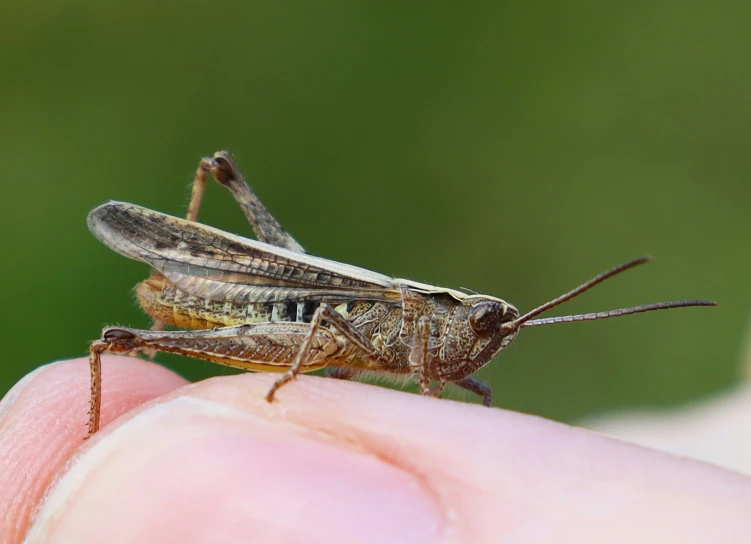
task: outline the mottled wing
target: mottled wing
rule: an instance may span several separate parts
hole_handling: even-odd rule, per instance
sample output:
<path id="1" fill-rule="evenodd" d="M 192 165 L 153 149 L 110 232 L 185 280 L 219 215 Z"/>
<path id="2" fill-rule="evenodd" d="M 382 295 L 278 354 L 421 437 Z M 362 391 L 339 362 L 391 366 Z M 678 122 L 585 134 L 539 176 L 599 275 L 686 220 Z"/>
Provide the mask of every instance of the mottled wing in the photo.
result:
<path id="1" fill-rule="evenodd" d="M 354 300 L 399 301 L 400 293 L 392 278 L 353 266 L 299 253 L 235 235 L 204 225 L 160 213 L 132 204 L 111 201 L 95 208 L 87 218 L 89 229 L 100 241 L 123 256 L 147 263 L 185 292 L 215 300 L 238 302 L 268 302 L 301 301 L 341 302 Z"/>

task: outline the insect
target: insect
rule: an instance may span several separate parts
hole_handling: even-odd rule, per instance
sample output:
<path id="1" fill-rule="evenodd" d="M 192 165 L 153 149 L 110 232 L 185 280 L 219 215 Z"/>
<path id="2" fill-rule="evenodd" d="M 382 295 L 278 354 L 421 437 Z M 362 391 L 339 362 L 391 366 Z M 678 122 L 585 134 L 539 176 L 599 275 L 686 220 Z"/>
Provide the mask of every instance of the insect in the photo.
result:
<path id="1" fill-rule="evenodd" d="M 484 405 L 491 406 L 491 388 L 471 376 L 511 343 L 522 328 L 566 322 L 602 319 L 655 310 L 693 306 L 715 306 L 715 302 L 700 300 L 664 302 L 589 314 L 532 319 L 623 271 L 648 261 L 649 257 L 632 260 L 602 274 L 571 291 L 524 314 L 500 298 L 462 292 L 382 275 L 368 270 L 306 254 L 303 248 L 281 227 L 253 193 L 227 152 L 218 152 L 200 161 L 186 219 L 176 218 L 132 204 L 110 201 L 90 211 L 87 222 L 92 233 L 105 245 L 124 256 L 149 264 L 153 273 L 135 289 L 142 308 L 156 320 L 152 331 L 110 326 L 90 345 L 91 396 L 89 436 L 98 430 L 101 398 L 101 353 L 171 352 L 247 370 L 282 372 L 265 397 L 271 402 L 279 388 L 300 373 L 328 367 L 334 377 L 347 378 L 369 371 L 416 377 L 422 394 L 438 396 L 449 382 L 483 397 Z M 237 236 L 196 222 L 208 175 L 230 190 L 254 229 L 258 241 Z M 165 323 L 192 330 L 162 330 Z"/>

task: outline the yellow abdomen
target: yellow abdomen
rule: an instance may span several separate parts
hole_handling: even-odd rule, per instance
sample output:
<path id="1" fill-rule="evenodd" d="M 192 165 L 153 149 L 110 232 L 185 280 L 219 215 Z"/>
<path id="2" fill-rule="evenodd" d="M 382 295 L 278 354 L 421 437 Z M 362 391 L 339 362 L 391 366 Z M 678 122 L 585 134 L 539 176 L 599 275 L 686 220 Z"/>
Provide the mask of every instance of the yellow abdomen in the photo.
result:
<path id="1" fill-rule="evenodd" d="M 198 329 L 209 329 L 219 327 L 274 321 L 295 321 L 295 315 L 289 315 L 289 310 L 294 311 L 294 305 L 259 303 L 255 304 L 227 302 L 219 302 L 209 299 L 187 294 L 177 288 L 163 276 L 155 274 L 137 286 L 136 290 L 139 301 L 144 310 L 157 320 L 183 328 Z"/>

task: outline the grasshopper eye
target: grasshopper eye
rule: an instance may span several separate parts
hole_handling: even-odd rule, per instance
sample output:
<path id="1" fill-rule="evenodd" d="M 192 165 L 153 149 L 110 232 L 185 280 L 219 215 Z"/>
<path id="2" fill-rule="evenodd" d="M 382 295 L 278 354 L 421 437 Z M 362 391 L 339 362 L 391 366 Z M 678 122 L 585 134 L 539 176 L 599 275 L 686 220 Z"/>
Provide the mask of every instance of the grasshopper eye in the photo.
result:
<path id="1" fill-rule="evenodd" d="M 486 335 L 495 331 L 502 316 L 503 312 L 503 308 L 498 302 L 486 301 L 479 303 L 473 307 L 469 318 L 470 324 L 474 332 L 480 335 Z"/>

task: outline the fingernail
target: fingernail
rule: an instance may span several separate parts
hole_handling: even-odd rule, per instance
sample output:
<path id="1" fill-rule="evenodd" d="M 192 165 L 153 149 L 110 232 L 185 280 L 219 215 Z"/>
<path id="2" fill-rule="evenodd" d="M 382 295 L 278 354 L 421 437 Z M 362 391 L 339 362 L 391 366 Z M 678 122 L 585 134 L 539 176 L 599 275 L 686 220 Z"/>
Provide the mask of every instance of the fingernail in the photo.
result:
<path id="1" fill-rule="evenodd" d="M 296 542 L 429 543 L 440 539 L 444 526 L 443 514 L 434 496 L 411 474 L 369 454 L 353 450 L 297 430 L 273 424 L 230 406 L 196 398 L 182 397 L 143 412 L 103 438 L 82 455 L 56 485 L 40 511 L 27 541 L 36 542 L 228 542 Z"/>

